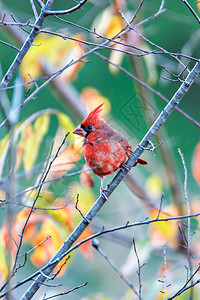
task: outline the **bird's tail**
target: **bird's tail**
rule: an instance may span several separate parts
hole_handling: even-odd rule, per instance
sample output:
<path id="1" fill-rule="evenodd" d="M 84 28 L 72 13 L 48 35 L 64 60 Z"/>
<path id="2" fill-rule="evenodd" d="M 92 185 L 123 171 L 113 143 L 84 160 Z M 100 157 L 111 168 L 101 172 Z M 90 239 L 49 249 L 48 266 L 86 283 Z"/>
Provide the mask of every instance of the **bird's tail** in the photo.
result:
<path id="1" fill-rule="evenodd" d="M 148 164 L 148 162 L 140 158 L 138 158 L 137 163 L 144 165 Z"/>
<path id="2" fill-rule="evenodd" d="M 132 166 L 134 167 L 138 165 L 139 164 L 144 165 L 148 164 L 148 162 L 140 158 L 138 158 L 137 162 L 134 162 L 136 163 Z"/>

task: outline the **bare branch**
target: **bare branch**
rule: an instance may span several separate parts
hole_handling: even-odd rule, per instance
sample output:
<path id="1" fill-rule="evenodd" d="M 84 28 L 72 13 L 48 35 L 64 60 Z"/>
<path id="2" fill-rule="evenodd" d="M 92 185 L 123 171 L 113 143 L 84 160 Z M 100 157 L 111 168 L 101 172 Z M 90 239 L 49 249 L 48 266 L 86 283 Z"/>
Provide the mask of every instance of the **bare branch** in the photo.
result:
<path id="1" fill-rule="evenodd" d="M 169 285 L 167 285 L 167 267 L 166 252 L 166 247 L 165 245 L 163 249 L 164 265 L 164 271 L 163 280 L 157 280 L 160 282 L 164 284 L 164 291 L 161 290 L 160 292 L 164 294 L 164 296 L 163 300 L 166 300 L 167 288 Z"/>
<path id="2" fill-rule="evenodd" d="M 62 179 L 75 176 L 79 175 L 85 172 L 92 171 L 92 169 L 91 168 L 87 168 L 89 169 L 82 170 L 75 172 L 74 172 L 67 174 L 62 175 L 49 180 L 47 180 L 43 182 L 42 182 L 35 186 L 31 188 L 28 188 L 19 192 L 15 195 L 14 194 L 14 198 L 16 198 L 27 193 L 28 192 L 30 192 L 36 189 L 37 189 L 45 184 L 51 183 L 56 181 L 60 181 Z M 36 207 L 36 209 L 41 209 L 38 207 Z"/>
<path id="3" fill-rule="evenodd" d="M 162 193 L 160 204 L 157 216 L 157 219 L 159 219 L 161 211 L 162 211 L 163 200 L 164 198 L 164 193 Z"/>
<path id="4" fill-rule="evenodd" d="M 69 14 L 77 10 L 83 6 L 87 1 L 88 0 L 83 0 L 81 1 L 75 6 L 71 8 L 66 10 L 54 11 L 46 10 L 45 13 L 46 17 L 48 15 L 58 15 Z"/>
<path id="5" fill-rule="evenodd" d="M 129 287 L 135 294 L 139 299 L 142 299 L 136 290 L 131 282 L 123 275 L 119 269 L 115 264 L 108 256 L 99 246 L 99 241 L 97 239 L 93 239 L 92 241 L 92 245 L 106 260 L 115 271 L 120 277 Z"/>
<path id="6" fill-rule="evenodd" d="M 34 2 L 34 0 L 30 0 L 31 6 L 36 20 L 38 17 L 38 16 L 36 8 Z"/>
<path id="7" fill-rule="evenodd" d="M 85 282 L 85 283 L 75 287 L 65 292 L 59 293 L 52 296 L 46 297 L 46 295 L 43 299 L 42 297 L 42 300 L 46 300 L 53 299 L 53 298 L 69 294 L 70 293 L 87 285 L 88 283 L 89 282 Z"/>
<path id="8" fill-rule="evenodd" d="M 35 27 L 34 27 L 31 32 L 27 39 L 18 53 L 13 62 L 4 76 L 1 82 L 0 87 L 0 88 L 4 88 L 7 86 L 15 72 L 16 71 L 25 55 L 31 46 L 35 38 L 38 34 L 39 33 L 39 29 Z M 36 20 L 35 24 L 37 27 L 41 27 L 44 21 L 44 15 L 42 12 L 41 14 L 37 20 Z"/>
<path id="9" fill-rule="evenodd" d="M 167 300 L 171 300 L 177 297 L 183 293 L 187 290 L 190 289 L 196 285 L 200 283 L 200 279 L 199 279 L 195 282 L 192 284 L 188 286 L 187 286 L 189 282 L 191 282 L 194 277 L 198 272 L 200 269 L 200 264 L 188 280 L 183 287 L 172 296 L 168 298 L 167 299 Z"/>
<path id="10" fill-rule="evenodd" d="M 19 52 L 20 50 L 16 47 L 11 44 L 8 43 L 1 40 L 0 39 L 0 43 L 1 43 L 10 47 L 14 49 Z"/>
<path id="11" fill-rule="evenodd" d="M 147 150 L 152 152 L 151 153 L 154 155 L 152 156 L 156 156 L 154 152 L 155 150 L 163 144 L 163 142 L 160 142 L 159 145 L 155 146 L 150 140 L 149 142 L 150 146 L 146 147 L 143 147 L 143 150 Z"/>
<path id="12" fill-rule="evenodd" d="M 186 242 L 187 248 L 187 258 L 188 262 L 187 269 L 187 274 L 186 281 L 188 281 L 189 277 L 191 277 L 192 272 L 191 255 L 191 224 L 190 219 L 188 219 L 187 230 L 187 244 Z M 187 207 L 187 211 L 189 215 L 191 213 L 189 199 L 188 201 L 187 184 L 188 175 L 187 168 L 185 162 L 184 157 L 182 153 L 180 148 L 179 147 L 178 152 L 180 155 L 182 162 L 184 170 L 184 189 L 185 199 Z"/>
<path id="13" fill-rule="evenodd" d="M 180 1 L 183 2 L 185 5 L 186 3 L 186 5 L 191 12 L 198 22 L 200 25 L 200 19 L 197 14 L 188 2 L 189 1 L 183 0 Z"/>
<path id="14" fill-rule="evenodd" d="M 89 224 L 89 222 L 86 217 L 85 217 L 81 211 L 78 207 L 79 198 L 79 194 L 77 194 L 77 198 L 76 202 L 75 207 L 82 217 L 83 218 L 87 221 L 85 222 L 88 222 Z"/>
<path id="15" fill-rule="evenodd" d="M 46 242 L 49 238 L 51 238 L 50 234 L 49 236 L 48 236 L 43 240 L 35 246 L 33 247 L 29 250 L 23 254 L 17 256 L 19 257 L 26 256 L 38 247 L 42 244 Z"/>
<path id="16" fill-rule="evenodd" d="M 139 300 L 143 299 L 142 298 L 142 288 L 141 273 L 141 269 L 144 265 L 145 264 L 141 265 L 140 262 L 140 261 L 136 246 L 135 241 L 133 238 L 133 246 L 137 261 L 138 267 L 138 272 L 137 270 L 138 277 L 138 281 L 139 287 L 138 294 Z"/>
<path id="17" fill-rule="evenodd" d="M 41 1 L 43 0 L 36 0 L 36 1 L 41 8 L 44 8 L 45 6 L 43 2 Z"/>

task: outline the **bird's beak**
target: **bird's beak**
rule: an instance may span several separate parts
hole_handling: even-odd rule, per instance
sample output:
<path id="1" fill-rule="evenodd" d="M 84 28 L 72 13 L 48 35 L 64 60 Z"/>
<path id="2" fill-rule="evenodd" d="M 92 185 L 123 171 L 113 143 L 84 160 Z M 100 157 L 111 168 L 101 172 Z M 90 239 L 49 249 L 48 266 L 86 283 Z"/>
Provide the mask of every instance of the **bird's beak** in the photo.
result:
<path id="1" fill-rule="evenodd" d="M 73 135 L 74 134 L 85 137 L 86 133 L 83 128 L 79 127 L 77 128 L 73 131 Z"/>

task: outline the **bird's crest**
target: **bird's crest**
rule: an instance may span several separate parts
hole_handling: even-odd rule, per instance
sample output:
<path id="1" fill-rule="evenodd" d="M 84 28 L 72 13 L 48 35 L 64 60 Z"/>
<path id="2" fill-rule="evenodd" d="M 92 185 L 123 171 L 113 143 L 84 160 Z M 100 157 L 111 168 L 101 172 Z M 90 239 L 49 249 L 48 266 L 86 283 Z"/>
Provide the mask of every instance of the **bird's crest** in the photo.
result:
<path id="1" fill-rule="evenodd" d="M 100 114 L 103 108 L 101 107 L 105 104 L 103 103 L 97 107 L 89 113 L 87 117 L 83 120 L 82 124 L 85 125 L 90 125 L 95 124 L 98 119 L 100 118 Z"/>

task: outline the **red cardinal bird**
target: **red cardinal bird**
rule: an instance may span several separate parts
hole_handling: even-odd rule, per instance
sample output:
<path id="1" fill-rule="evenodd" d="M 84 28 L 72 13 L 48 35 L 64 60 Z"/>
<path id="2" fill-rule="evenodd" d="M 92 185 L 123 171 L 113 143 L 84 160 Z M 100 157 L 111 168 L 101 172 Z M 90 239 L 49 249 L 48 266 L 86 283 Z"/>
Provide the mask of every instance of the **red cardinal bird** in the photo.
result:
<path id="1" fill-rule="evenodd" d="M 133 151 L 130 145 L 124 137 L 117 131 L 112 128 L 104 121 L 100 115 L 102 108 L 103 104 L 101 104 L 92 111 L 89 114 L 82 122 L 80 127 L 76 128 L 73 133 L 84 137 L 84 155 L 87 163 L 90 168 L 93 168 L 93 172 L 101 178 L 101 195 L 107 199 L 103 189 L 103 177 L 107 175 L 112 174 L 119 168 L 122 167 L 126 168 L 125 164 L 127 160 L 131 155 Z M 140 164 L 144 165 L 148 162 L 139 158 L 134 165 Z"/>

